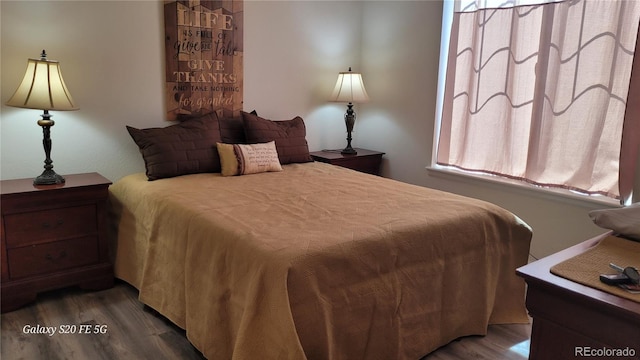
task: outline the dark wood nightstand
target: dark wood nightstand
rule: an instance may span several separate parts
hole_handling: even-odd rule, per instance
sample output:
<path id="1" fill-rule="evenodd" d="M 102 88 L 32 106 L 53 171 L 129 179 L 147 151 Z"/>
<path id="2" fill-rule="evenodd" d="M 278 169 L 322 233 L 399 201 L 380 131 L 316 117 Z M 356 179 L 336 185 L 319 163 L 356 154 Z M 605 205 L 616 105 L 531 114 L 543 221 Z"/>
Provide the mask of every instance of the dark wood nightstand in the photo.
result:
<path id="1" fill-rule="evenodd" d="M 114 279 L 112 266 L 109 261 L 106 228 L 106 222 L 109 180 L 96 173 L 65 175 L 66 183 L 58 185 L 35 186 L 32 179 L 5 180 L 0 182 L 1 219 L 0 225 L 1 255 L 2 264 L 1 279 L 2 312 L 11 311 L 35 300 L 39 292 L 75 285 L 85 289 L 97 290 L 112 287 Z"/>
<path id="2" fill-rule="evenodd" d="M 357 148 L 356 147 L 357 154 L 353 155 L 341 154 L 341 150 L 327 150 L 312 152 L 310 154 L 312 158 L 316 161 L 322 162 L 344 167 L 378 176 L 382 157 L 386 153 Z"/>
<path id="3" fill-rule="evenodd" d="M 630 300 L 557 276 L 550 272 L 551 267 L 586 251 L 594 246 L 609 234 L 604 234 L 524 266 L 517 269 L 517 274 L 525 279 L 528 285 L 526 299 L 526 304 L 530 315 L 533 319 L 529 359 L 534 360 L 543 359 L 571 359 L 576 357 L 587 349 L 599 350 L 604 349 L 633 349 L 633 355 L 619 358 L 640 359 L 640 303 Z"/>

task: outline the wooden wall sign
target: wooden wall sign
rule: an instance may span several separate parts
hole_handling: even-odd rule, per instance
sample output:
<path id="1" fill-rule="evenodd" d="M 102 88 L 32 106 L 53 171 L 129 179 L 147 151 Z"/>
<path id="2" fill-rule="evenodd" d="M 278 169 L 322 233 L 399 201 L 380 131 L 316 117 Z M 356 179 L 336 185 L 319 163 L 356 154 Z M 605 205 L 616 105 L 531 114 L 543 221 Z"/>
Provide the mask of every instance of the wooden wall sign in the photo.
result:
<path id="1" fill-rule="evenodd" d="M 166 108 L 168 120 L 179 120 L 215 112 L 220 116 L 239 116 L 242 109 L 243 91 L 243 0 L 212 1 L 208 0 L 164 1 L 166 72 Z"/>

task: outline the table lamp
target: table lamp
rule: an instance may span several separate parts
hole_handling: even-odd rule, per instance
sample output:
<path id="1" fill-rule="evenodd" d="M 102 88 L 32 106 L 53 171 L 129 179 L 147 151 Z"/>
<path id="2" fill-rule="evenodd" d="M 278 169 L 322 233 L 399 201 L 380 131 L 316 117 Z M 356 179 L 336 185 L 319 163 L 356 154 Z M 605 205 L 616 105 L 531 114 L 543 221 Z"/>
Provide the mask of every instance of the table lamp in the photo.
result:
<path id="1" fill-rule="evenodd" d="M 347 130 L 347 145 L 340 153 L 354 155 L 358 153 L 351 145 L 352 137 L 351 135 L 355 122 L 356 115 L 353 109 L 353 103 L 366 103 L 369 99 L 363 83 L 362 77 L 360 73 L 353 73 L 350 66 L 348 72 L 340 72 L 335 87 L 329 101 L 338 102 L 347 102 L 347 110 L 344 117 Z"/>
<path id="2" fill-rule="evenodd" d="M 65 178 L 55 173 L 50 155 L 51 147 L 50 129 L 54 124 L 48 110 L 58 110 L 65 111 L 78 109 L 75 104 L 65 84 L 61 74 L 59 62 L 54 60 L 47 60 L 47 53 L 43 50 L 40 59 L 29 58 L 25 75 L 21 83 L 6 105 L 14 107 L 45 110 L 42 119 L 37 122 L 43 129 L 43 144 L 46 157 L 43 173 L 34 179 L 34 185 L 42 185 L 61 184 L 65 182 Z"/>

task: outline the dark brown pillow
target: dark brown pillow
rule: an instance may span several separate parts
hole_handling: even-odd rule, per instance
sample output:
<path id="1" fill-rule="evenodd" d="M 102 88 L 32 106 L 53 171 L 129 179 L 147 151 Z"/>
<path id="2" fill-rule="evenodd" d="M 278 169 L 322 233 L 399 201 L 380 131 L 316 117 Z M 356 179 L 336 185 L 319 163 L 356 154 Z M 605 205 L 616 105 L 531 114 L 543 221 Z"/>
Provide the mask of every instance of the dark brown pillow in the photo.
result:
<path id="1" fill-rule="evenodd" d="M 208 114 L 198 118 L 186 120 L 178 124 L 162 128 L 137 129 L 129 126 L 126 127 L 133 140 L 139 147 L 145 163 L 148 180 L 153 180 L 195 173 L 220 172 L 221 168 L 216 143 L 221 141 L 218 117 L 214 114 Z"/>
<path id="2" fill-rule="evenodd" d="M 232 144 L 242 144 L 246 143 L 246 140 L 244 132 L 243 124 L 241 116 L 237 117 L 225 117 L 220 119 L 220 130 L 221 138 L 223 143 Z"/>
<path id="3" fill-rule="evenodd" d="M 223 143 L 232 144 L 247 144 L 243 124 L 242 115 L 232 117 L 219 117 L 220 128 L 220 132 Z M 250 114 L 257 115 L 257 113 L 254 109 Z"/>
<path id="4" fill-rule="evenodd" d="M 242 112 L 244 128 L 247 143 L 264 143 L 274 141 L 277 149 L 279 159 L 281 164 L 310 162 L 312 159 L 309 154 L 308 145 L 306 139 L 306 130 L 304 122 L 302 118 L 296 117 L 290 120 L 278 121 L 274 121 L 265 119 L 253 114 Z"/>

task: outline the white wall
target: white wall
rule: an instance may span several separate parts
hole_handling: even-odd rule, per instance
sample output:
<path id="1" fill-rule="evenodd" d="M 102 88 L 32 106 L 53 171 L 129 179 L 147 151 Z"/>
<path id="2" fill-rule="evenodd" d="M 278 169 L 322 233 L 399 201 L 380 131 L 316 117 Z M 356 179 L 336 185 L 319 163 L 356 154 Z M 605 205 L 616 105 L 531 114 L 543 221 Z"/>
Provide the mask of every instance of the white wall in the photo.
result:
<path id="1" fill-rule="evenodd" d="M 347 71 L 350 66 L 357 72 L 360 61 L 360 30 L 362 26 L 362 12 L 363 2 L 351 1 L 245 1 L 244 108 L 248 111 L 256 109 L 259 115 L 276 120 L 292 118 L 298 114 L 304 118 L 307 129 L 307 139 L 311 150 L 344 147 L 346 135 L 343 117 L 346 105 L 327 102 L 335 84 L 339 71 Z"/>
<path id="2" fill-rule="evenodd" d="M 29 57 L 38 57 L 42 49 L 46 49 L 50 59 L 60 60 L 64 79 L 80 109 L 73 112 L 52 112 L 55 125 L 52 129 L 54 171 L 63 174 L 97 171 L 114 181 L 127 174 L 144 171 L 144 164 L 124 125 L 139 127 L 154 127 L 170 125 L 164 118 L 164 42 L 163 7 L 161 1 L 4 1 L 0 3 L 1 23 L 1 66 L 2 86 L 0 175 L 2 179 L 34 177 L 42 171 L 44 156 L 42 145 L 42 130 L 35 124 L 43 111 L 12 108 L 4 105 L 21 80 Z M 305 119 L 308 129 L 310 146 L 315 149 L 340 146 L 344 142 L 343 105 L 326 102 L 339 72 L 358 65 L 360 52 L 361 2 L 294 2 L 246 1 L 245 6 L 245 83 L 244 97 L 245 109 L 257 109 L 262 116 L 274 119 L 290 119 L 299 114 Z"/>
<path id="3" fill-rule="evenodd" d="M 361 113 L 362 130 L 356 138 L 358 144 L 387 153 L 383 169 L 383 175 L 407 182 L 424 184 L 426 173 L 425 168 L 430 162 L 434 125 L 441 25 L 442 3 L 438 1 L 369 1 L 364 11 L 365 23 L 363 29 L 363 68 L 366 86 L 372 101 L 366 105 Z"/>
<path id="4" fill-rule="evenodd" d="M 4 105 L 21 80 L 29 57 L 38 58 L 42 49 L 46 49 L 49 59 L 59 60 L 65 81 L 80 110 L 71 112 L 51 112 L 56 123 L 51 131 L 54 171 L 64 174 L 98 171 L 113 181 L 128 173 L 144 170 L 144 163 L 125 129 L 126 124 L 140 127 L 165 125 L 163 107 L 163 39 L 162 4 L 158 2 L 46 1 L 1 1 L 0 5 L 1 19 L 1 84 L 2 88 L 1 131 L 1 179 L 34 177 L 42 171 L 44 156 L 42 144 L 42 131 L 36 122 L 42 112 L 8 107 Z"/>
<path id="5" fill-rule="evenodd" d="M 244 5 L 244 101 L 246 110 L 256 109 L 263 117 L 285 120 L 299 114 L 306 120 L 310 149 L 339 148 L 345 145 L 343 117 L 345 105 L 326 102 L 338 73 L 350 67 L 362 73 L 372 102 L 356 107 L 358 115 L 353 145 L 386 152 L 382 174 L 399 180 L 442 189 L 492 201 L 514 212 L 534 227 L 533 254 L 540 257 L 602 232 L 588 220 L 587 211 L 602 206 L 580 202 L 565 202 L 529 193 L 447 177 L 434 176 L 424 169 L 431 161 L 442 6 L 440 1 L 247 1 Z M 0 2 L 1 100 L 4 104 L 16 88 L 23 74 L 28 57 L 37 57 L 44 47 L 52 59 L 60 60 L 65 80 L 80 108 L 79 112 L 54 112 L 53 145 L 52 156 L 56 171 L 61 174 L 97 171 L 114 181 L 127 174 L 144 171 L 144 165 L 135 145 L 126 132 L 125 125 L 146 127 L 170 125 L 164 119 L 163 7 L 160 1 L 4 1 Z M 44 156 L 41 143 L 42 133 L 36 124 L 40 111 L 11 108 L 2 105 L 0 116 L 0 179 L 34 177 L 42 171 Z"/>

